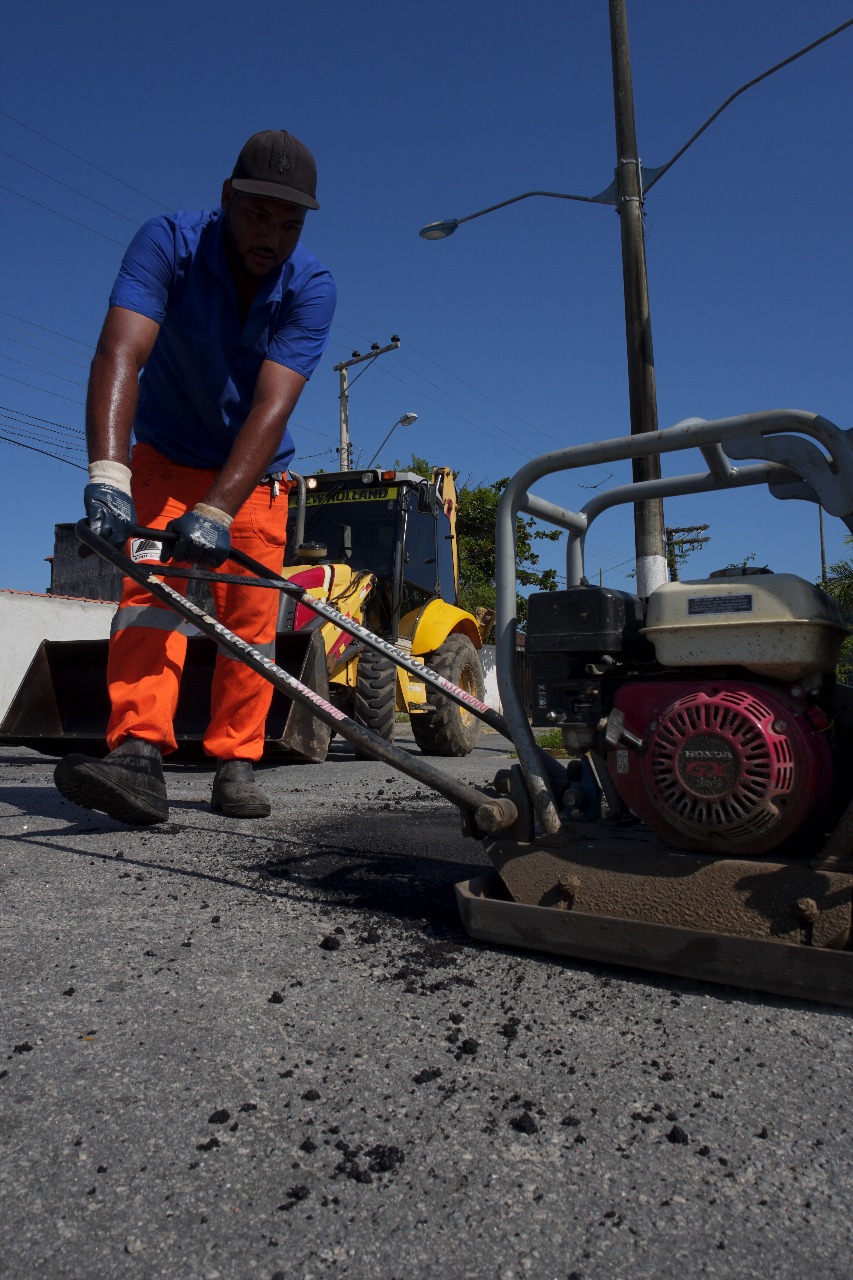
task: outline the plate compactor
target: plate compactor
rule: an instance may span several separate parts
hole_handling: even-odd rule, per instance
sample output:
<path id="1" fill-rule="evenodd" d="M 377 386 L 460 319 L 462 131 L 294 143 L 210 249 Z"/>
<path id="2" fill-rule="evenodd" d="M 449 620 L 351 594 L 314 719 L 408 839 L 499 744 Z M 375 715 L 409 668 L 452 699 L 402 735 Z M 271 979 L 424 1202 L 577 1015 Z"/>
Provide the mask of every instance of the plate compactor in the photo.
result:
<path id="1" fill-rule="evenodd" d="M 480 940 L 853 1006 L 851 923 L 853 904 L 853 690 L 836 681 L 836 662 L 848 629 L 835 603 L 819 588 L 791 574 L 729 569 L 702 581 L 668 582 L 644 598 L 586 582 L 583 545 L 593 519 L 618 504 L 761 485 L 777 498 L 812 501 L 853 528 L 853 438 L 815 413 L 779 410 L 707 422 L 694 418 L 662 431 L 565 448 L 532 460 L 508 483 L 499 508 L 497 532 L 497 662 L 502 715 L 397 648 L 236 551 L 232 557 L 264 585 L 290 595 L 439 691 L 510 739 L 518 758 L 484 790 L 467 785 L 379 737 L 242 641 L 167 584 L 169 576 L 207 576 L 200 571 L 135 565 L 80 524 L 77 535 L 209 636 L 355 745 L 435 789 L 461 809 L 464 834 L 482 841 L 494 871 L 455 887 L 465 930 Z M 612 487 L 575 513 L 530 492 L 543 476 L 586 466 L 690 450 L 702 453 L 703 471 Z M 567 588 L 529 597 L 524 680 L 519 681 L 516 654 L 515 527 L 522 511 L 567 531 Z M 536 743 L 536 727 L 560 727 L 567 759 L 555 759 Z"/>

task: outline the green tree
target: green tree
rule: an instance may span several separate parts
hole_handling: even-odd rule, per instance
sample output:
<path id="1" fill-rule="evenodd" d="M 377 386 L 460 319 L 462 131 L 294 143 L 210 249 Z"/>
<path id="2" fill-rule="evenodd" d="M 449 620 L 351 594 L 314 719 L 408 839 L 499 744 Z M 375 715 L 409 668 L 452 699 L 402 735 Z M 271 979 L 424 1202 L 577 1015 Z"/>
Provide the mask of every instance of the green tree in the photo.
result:
<path id="1" fill-rule="evenodd" d="M 495 574 L 497 508 L 501 496 L 509 481 L 509 476 L 490 483 L 474 484 L 469 480 L 458 486 L 458 473 L 453 473 L 457 484 L 457 541 L 459 564 L 459 606 L 472 613 L 478 608 L 494 610 L 496 601 Z M 554 590 L 557 586 L 557 570 L 537 568 L 540 558 L 535 548 L 537 541 L 559 541 L 563 535 L 561 531 L 538 528 L 534 518 L 518 517 L 516 525 L 517 548 L 516 557 L 517 582 L 519 586 L 539 590 Z M 425 460 L 414 455 L 406 468 L 429 479 L 432 466 Z M 517 596 L 519 629 L 524 629 L 527 609 L 526 598 L 519 592 Z"/>
<path id="2" fill-rule="evenodd" d="M 827 578 L 818 584 L 837 602 L 848 622 L 853 620 L 853 559 L 847 558 L 830 565 L 827 571 Z M 842 646 L 836 670 L 838 678 L 846 683 L 853 683 L 853 636 L 846 638 Z M 853 536 L 847 535 L 844 540 L 847 544 L 853 543 Z"/>

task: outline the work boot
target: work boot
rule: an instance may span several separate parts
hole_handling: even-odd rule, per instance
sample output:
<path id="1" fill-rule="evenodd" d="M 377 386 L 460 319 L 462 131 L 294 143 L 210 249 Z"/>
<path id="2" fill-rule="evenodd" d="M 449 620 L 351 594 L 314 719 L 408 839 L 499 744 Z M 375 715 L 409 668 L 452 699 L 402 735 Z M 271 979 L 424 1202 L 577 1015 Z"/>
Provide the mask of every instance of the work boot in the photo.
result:
<path id="1" fill-rule="evenodd" d="M 70 754 L 57 765 L 54 774 L 55 785 L 66 798 L 83 807 L 103 812 L 118 820 L 129 824 L 148 825 L 166 821 L 170 815 L 160 752 L 156 746 L 140 739 L 129 738 L 101 760 L 78 753 Z"/>
<path id="2" fill-rule="evenodd" d="M 244 760 L 219 760 L 211 794 L 211 809 L 230 817 L 245 818 L 260 818 L 270 816 L 271 804 L 267 797 L 254 782 L 252 762 Z"/>

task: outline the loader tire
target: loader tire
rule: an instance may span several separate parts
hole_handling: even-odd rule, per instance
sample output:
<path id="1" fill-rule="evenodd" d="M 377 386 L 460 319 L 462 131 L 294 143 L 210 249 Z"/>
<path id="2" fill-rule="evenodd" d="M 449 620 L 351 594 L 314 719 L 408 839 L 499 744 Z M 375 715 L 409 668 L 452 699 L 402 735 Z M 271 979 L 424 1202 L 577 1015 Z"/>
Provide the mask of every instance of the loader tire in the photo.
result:
<path id="1" fill-rule="evenodd" d="M 396 669 L 392 662 L 373 650 L 366 649 L 359 654 L 356 677 L 354 719 L 358 724 L 371 730 L 388 743 L 394 740 L 395 720 Z M 370 753 L 355 746 L 356 759 L 376 759 Z"/>
<path id="2" fill-rule="evenodd" d="M 418 747 L 424 754 L 461 757 L 470 753 L 476 744 L 480 733 L 480 721 L 474 714 L 437 691 L 427 686 L 427 704 L 432 709 L 425 714 L 414 714 L 411 718 L 412 731 Z M 439 674 L 482 701 L 484 697 L 484 677 L 479 654 L 470 639 L 462 633 L 451 633 L 440 647 L 425 657 L 425 663 Z"/>

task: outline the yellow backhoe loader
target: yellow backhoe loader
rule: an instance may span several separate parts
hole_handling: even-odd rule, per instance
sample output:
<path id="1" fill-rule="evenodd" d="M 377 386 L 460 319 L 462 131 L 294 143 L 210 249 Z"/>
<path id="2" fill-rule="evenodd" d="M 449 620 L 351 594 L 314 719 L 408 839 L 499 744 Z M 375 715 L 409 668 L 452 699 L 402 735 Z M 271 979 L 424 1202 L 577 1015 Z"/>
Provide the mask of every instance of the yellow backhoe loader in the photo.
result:
<path id="1" fill-rule="evenodd" d="M 325 473 L 305 478 L 305 504 L 293 503 L 284 576 L 397 646 L 404 653 L 426 664 L 480 700 L 484 695 L 483 669 L 478 652 L 492 622 L 488 615 L 479 620 L 458 606 L 457 500 L 452 471 L 435 467 L 429 480 L 413 472 L 395 470 Z M 481 728 L 476 717 L 394 664 L 293 599 L 283 597 L 277 627 L 280 635 L 298 635 L 320 630 L 326 655 L 332 703 L 388 742 L 394 739 L 395 714 L 407 712 L 418 748 L 431 755 L 462 756 L 471 752 Z M 300 523 L 304 508 L 304 533 Z"/>

